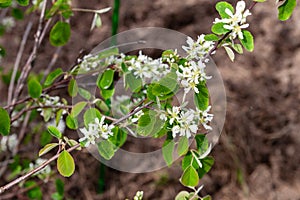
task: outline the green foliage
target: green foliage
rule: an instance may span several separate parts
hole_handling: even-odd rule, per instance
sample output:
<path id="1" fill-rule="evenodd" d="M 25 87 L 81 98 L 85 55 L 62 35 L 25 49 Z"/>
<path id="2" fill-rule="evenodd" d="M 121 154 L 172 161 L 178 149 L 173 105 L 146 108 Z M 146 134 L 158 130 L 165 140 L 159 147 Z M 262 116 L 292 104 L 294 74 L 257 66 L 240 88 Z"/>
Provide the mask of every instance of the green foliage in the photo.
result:
<path id="1" fill-rule="evenodd" d="M 74 160 L 70 153 L 68 151 L 64 150 L 60 153 L 60 154 L 57 160 L 57 168 L 60 174 L 65 177 L 69 177 L 74 173 L 75 169 L 75 165 Z"/>
<path id="2" fill-rule="evenodd" d="M 189 166 L 185 169 L 181 178 L 181 181 L 183 185 L 189 187 L 193 187 L 197 186 L 199 181 L 199 177 L 197 172 L 195 168 L 191 165 Z"/>
<path id="3" fill-rule="evenodd" d="M 71 35 L 71 28 L 69 24 L 65 22 L 60 22 L 59 20 L 53 27 L 50 32 L 50 41 L 51 45 L 56 46 L 62 46 L 66 44 L 68 42 Z"/>
<path id="4" fill-rule="evenodd" d="M 36 182 L 34 181 L 29 180 L 24 183 L 25 188 L 32 188 L 27 191 L 27 195 L 29 199 L 34 200 L 42 200 L 42 192 L 40 188 Z"/>
<path id="5" fill-rule="evenodd" d="M 201 178 L 206 174 L 209 172 L 212 167 L 214 163 L 214 161 L 213 157 L 209 156 L 201 160 L 202 166 L 202 167 L 197 169 L 198 174 L 199 178 Z"/>
<path id="6" fill-rule="evenodd" d="M 27 85 L 29 94 L 32 98 L 39 98 L 41 96 L 42 92 L 42 87 L 38 80 L 35 78 L 31 78 L 28 83 Z"/>
<path id="7" fill-rule="evenodd" d="M 47 129 L 50 134 L 55 137 L 59 139 L 63 138 L 62 137 L 62 133 L 54 126 L 48 126 L 48 128 Z"/>
<path id="8" fill-rule="evenodd" d="M 141 89 L 143 84 L 142 79 L 138 78 L 137 78 L 130 72 L 125 75 L 125 79 L 126 87 L 129 87 L 132 92 L 139 92 Z"/>
<path id="9" fill-rule="evenodd" d="M 66 118 L 66 123 L 67 127 L 73 130 L 79 129 L 78 128 L 78 120 L 74 117 L 70 115 L 69 114 Z"/>
<path id="10" fill-rule="evenodd" d="M 73 14 L 70 4 L 70 0 L 57 0 L 53 5 L 49 11 L 46 15 L 46 19 L 47 17 L 48 19 L 52 17 L 56 14 L 59 13 L 66 19 L 70 18 Z"/>
<path id="11" fill-rule="evenodd" d="M 195 139 L 197 147 L 198 153 L 201 155 L 208 150 L 209 144 L 209 142 L 207 138 L 204 134 L 197 134 L 195 137 Z"/>
<path id="12" fill-rule="evenodd" d="M 190 193 L 186 191 L 182 191 L 180 192 L 176 195 L 175 200 L 188 200 L 189 194 Z"/>
<path id="13" fill-rule="evenodd" d="M 77 83 L 75 79 L 71 79 L 68 85 L 68 94 L 72 97 L 78 96 L 77 95 L 78 91 L 78 87 Z"/>
<path id="14" fill-rule="evenodd" d="M 209 92 L 207 87 L 206 86 L 205 82 L 203 82 L 199 84 L 198 83 L 197 87 L 199 91 L 199 93 L 195 93 L 194 96 L 194 102 L 198 109 L 202 110 L 202 111 L 206 110 L 209 104 Z"/>
<path id="15" fill-rule="evenodd" d="M 224 23 L 220 23 L 222 22 L 213 24 L 212 28 L 211 26 L 211 31 L 216 34 L 218 35 L 222 35 L 227 33 L 228 32 L 230 31 L 228 30 L 223 27 L 224 25 Z"/>
<path id="16" fill-rule="evenodd" d="M 184 155 L 188 152 L 189 144 L 187 137 L 181 137 L 179 140 L 178 146 L 177 148 L 177 152 L 179 156 L 183 156 Z"/>
<path id="17" fill-rule="evenodd" d="M 101 95 L 105 100 L 110 98 L 114 95 L 115 89 L 113 85 L 112 85 L 107 89 L 101 89 L 100 92 Z"/>
<path id="18" fill-rule="evenodd" d="M 115 152 L 114 147 L 115 147 L 113 143 L 111 141 L 107 140 L 103 140 L 98 143 L 98 151 L 99 153 L 104 159 L 109 160 L 112 158 Z"/>
<path id="19" fill-rule="evenodd" d="M 17 0 L 17 3 L 21 6 L 28 6 L 29 4 L 29 0 Z"/>
<path id="20" fill-rule="evenodd" d="M 254 50 L 254 39 L 251 33 L 252 32 L 250 32 L 246 30 L 241 31 L 243 32 L 243 39 L 240 39 L 241 44 L 242 44 L 245 49 L 251 52 Z"/>
<path id="21" fill-rule="evenodd" d="M 39 152 L 38 156 L 40 157 L 45 154 L 52 150 L 54 148 L 58 146 L 58 143 L 51 143 L 49 144 L 48 144 L 42 148 Z"/>
<path id="22" fill-rule="evenodd" d="M 108 138 L 108 140 L 118 148 L 122 146 L 125 143 L 127 138 L 127 134 L 123 129 L 116 126 L 112 129 L 113 135 Z"/>
<path id="23" fill-rule="evenodd" d="M 52 199 L 55 200 L 63 200 L 64 198 L 64 182 L 60 179 L 56 179 L 55 183 L 56 189 L 57 192 L 53 193 L 51 196 Z"/>
<path id="24" fill-rule="evenodd" d="M 0 134 L 4 136 L 8 135 L 10 132 L 10 118 L 7 111 L 1 107 L 0 108 Z"/>
<path id="25" fill-rule="evenodd" d="M 109 88 L 112 84 L 114 79 L 114 70 L 110 69 L 107 69 L 103 74 L 99 75 L 97 82 L 97 85 L 99 89 L 101 89 L 105 90 Z"/>
<path id="26" fill-rule="evenodd" d="M 12 0 L 0 0 L 0 8 L 5 8 L 11 6 L 12 2 Z"/>
<path id="27" fill-rule="evenodd" d="M 79 87 L 78 90 L 79 95 L 85 99 L 88 100 L 92 99 L 91 98 L 91 93 L 89 91 Z"/>
<path id="28" fill-rule="evenodd" d="M 222 2 L 218 2 L 216 5 L 216 9 L 221 17 L 222 18 L 230 18 L 230 17 L 225 11 L 225 9 L 229 9 L 232 13 L 234 13 L 234 9 L 231 4 L 227 3 L 228 2 L 220 1 Z"/>
<path id="29" fill-rule="evenodd" d="M 95 122 L 95 118 L 98 118 L 100 121 L 101 117 L 101 114 L 99 110 L 95 108 L 91 108 L 85 111 L 83 119 L 84 119 L 84 123 L 85 127 L 89 127 L 88 126 L 89 123 L 93 123 Z"/>
<path id="30" fill-rule="evenodd" d="M 171 166 L 173 162 L 173 153 L 175 145 L 175 142 L 171 139 L 167 139 L 164 143 L 162 149 L 162 154 L 165 161 L 168 166 Z"/>
<path id="31" fill-rule="evenodd" d="M 197 162 L 194 158 L 194 156 L 191 152 L 190 150 L 184 157 L 182 161 L 182 169 L 185 170 L 188 166 L 192 165 L 194 169 L 195 167 L 196 171 L 199 167 L 198 163 Z"/>
<path id="32" fill-rule="evenodd" d="M 3 82 L 7 85 L 9 85 L 11 80 L 13 70 L 11 70 L 6 74 L 2 74 L 2 78 Z M 18 79 L 19 79 L 20 75 L 20 71 L 17 71 L 16 77 L 14 81 L 16 84 Z M 1 54 L 1 50 L 0 52 Z"/>
<path id="33" fill-rule="evenodd" d="M 77 117 L 85 107 L 87 104 L 87 102 L 83 101 L 81 102 L 79 102 L 74 105 L 71 111 L 71 116 L 73 117 Z"/>
<path id="34" fill-rule="evenodd" d="M 58 68 L 56 69 L 50 73 L 49 74 L 46 78 L 45 83 L 44 81 L 44 86 L 47 87 L 51 85 L 59 76 L 63 74 L 63 70 L 60 68 Z"/>
<path id="35" fill-rule="evenodd" d="M 219 39 L 219 37 L 217 35 L 213 34 L 207 34 L 209 35 L 205 35 L 204 39 L 207 41 L 218 41 Z"/>
<path id="36" fill-rule="evenodd" d="M 13 8 L 11 11 L 11 15 L 17 20 L 22 20 L 24 17 L 23 11 L 17 8 Z"/>
<path id="37" fill-rule="evenodd" d="M 145 136 L 152 136 L 159 132 L 163 127 L 165 123 L 164 121 L 159 118 L 159 114 L 155 111 L 154 110 L 150 110 L 146 112 L 141 116 L 138 121 L 137 133 L 140 135 Z"/>
<path id="38" fill-rule="evenodd" d="M 285 2 L 281 5 L 278 7 L 278 19 L 282 21 L 288 20 L 291 16 L 297 4 L 296 0 L 285 0 Z"/>

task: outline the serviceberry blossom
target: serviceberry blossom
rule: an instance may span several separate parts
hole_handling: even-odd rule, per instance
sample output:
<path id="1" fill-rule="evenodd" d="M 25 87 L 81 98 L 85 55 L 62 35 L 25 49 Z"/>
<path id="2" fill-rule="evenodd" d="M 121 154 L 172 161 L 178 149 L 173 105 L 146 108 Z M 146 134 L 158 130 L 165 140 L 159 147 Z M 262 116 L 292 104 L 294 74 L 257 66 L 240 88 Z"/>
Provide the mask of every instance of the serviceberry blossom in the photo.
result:
<path id="1" fill-rule="evenodd" d="M 46 165 L 43 169 L 35 173 L 34 175 L 38 175 L 42 180 L 44 177 L 45 176 L 49 176 L 51 172 L 51 168 L 50 165 Z M 29 165 L 29 169 L 32 170 L 38 167 L 46 161 L 47 161 L 46 159 L 38 158 L 34 163 L 30 163 Z M 45 180 L 47 180 L 46 178 Z"/>
<path id="2" fill-rule="evenodd" d="M 131 120 L 132 123 L 134 123 L 138 121 L 140 117 L 144 115 L 144 112 L 141 110 L 139 111 L 138 112 L 134 114 L 133 118 Z"/>
<path id="3" fill-rule="evenodd" d="M 187 41 L 186 41 L 188 46 L 182 46 L 182 47 L 187 53 L 188 54 L 187 59 L 191 59 L 190 60 L 194 59 L 198 60 L 202 60 L 209 51 L 213 48 L 214 44 L 214 42 L 212 41 L 207 41 L 204 39 L 205 35 L 203 34 L 200 35 L 195 42 L 191 37 L 187 37 Z"/>
<path id="4" fill-rule="evenodd" d="M 196 93 L 199 93 L 199 91 L 197 87 L 197 85 L 201 82 L 211 78 L 211 76 L 207 76 L 205 70 L 206 65 L 201 61 L 196 62 L 191 60 L 187 66 L 184 66 L 180 65 L 178 71 L 176 71 L 178 78 L 178 80 L 184 89 L 185 96 L 191 89 Z"/>
<path id="5" fill-rule="evenodd" d="M 41 112 L 40 115 L 46 119 L 46 114 L 47 116 L 50 111 L 50 115 L 49 119 L 54 118 L 55 116 L 55 112 L 62 108 L 55 108 L 55 106 L 64 106 L 63 102 L 62 104 L 59 96 L 50 96 L 46 94 L 47 95 L 43 95 L 42 98 L 41 102 L 39 102 L 39 105 L 42 106 L 52 106 L 52 108 L 39 108 L 36 110 Z M 67 112 L 64 108 L 62 114 L 66 114 Z"/>
<path id="6" fill-rule="evenodd" d="M 1 23 L 5 28 L 7 31 L 11 31 L 12 29 L 16 24 L 16 23 L 13 17 L 4 17 L 1 21 Z"/>
<path id="7" fill-rule="evenodd" d="M 217 17 L 214 22 L 215 23 L 224 23 L 224 28 L 232 31 L 230 34 L 230 39 L 232 40 L 236 38 L 238 36 L 239 39 L 243 39 L 244 38 L 243 36 L 242 29 L 248 28 L 250 24 L 246 23 L 246 18 L 252 14 L 250 12 L 247 8 L 245 11 L 246 5 L 244 1 L 238 1 L 236 7 L 236 11 L 234 15 L 230 9 L 226 8 L 224 12 L 230 16 L 230 18 L 218 19 Z"/>
<path id="8" fill-rule="evenodd" d="M 86 141 L 85 146 L 86 147 L 87 147 L 91 144 L 96 144 L 96 139 L 100 138 L 100 136 L 104 139 L 108 139 L 109 137 L 113 135 L 112 129 L 114 128 L 114 125 L 108 125 L 108 124 L 104 122 L 105 118 L 104 115 L 99 122 L 99 118 L 95 118 L 95 120 L 93 123 L 89 123 L 88 125 L 88 129 L 84 127 L 79 130 L 83 133 L 84 137 L 80 138 L 79 141 L 80 142 Z"/>
<path id="9" fill-rule="evenodd" d="M 197 109 L 196 113 L 197 111 L 197 115 L 199 119 L 199 121 L 203 126 L 206 130 L 212 130 L 212 128 L 209 124 L 212 120 L 214 115 L 207 112 L 209 112 L 211 108 L 211 106 L 208 106 L 206 110 L 202 111 L 198 109 Z"/>
<path id="10" fill-rule="evenodd" d="M 12 134 L 8 136 L 3 136 L 0 142 L 0 152 L 3 151 L 3 152 L 8 151 L 6 150 L 12 151 L 14 150 L 18 143 L 18 138 L 16 134 Z"/>
<path id="11" fill-rule="evenodd" d="M 136 195 L 134 196 L 133 200 L 142 200 L 143 198 L 143 191 L 137 191 Z"/>
<path id="12" fill-rule="evenodd" d="M 179 116 L 177 119 L 177 125 L 172 128 L 172 135 L 174 139 L 179 132 L 179 136 L 184 136 L 188 138 L 192 137 L 192 133 L 196 134 L 198 129 L 198 125 L 196 123 L 195 117 L 195 113 L 193 110 L 192 110 L 185 111 L 181 111 Z"/>
<path id="13" fill-rule="evenodd" d="M 170 72 L 170 68 L 167 64 L 163 63 L 162 58 L 156 59 L 152 59 L 152 58 L 142 54 L 142 51 L 139 51 L 139 54 L 137 58 L 133 58 L 129 61 L 126 62 L 127 65 L 129 65 L 128 70 L 133 72 L 133 75 L 138 78 L 140 78 L 145 82 L 148 80 L 158 80 L 162 77 L 163 77 Z"/>
<path id="14" fill-rule="evenodd" d="M 181 107 L 177 107 L 176 106 L 172 107 L 172 109 L 171 111 L 168 107 L 167 112 L 170 116 L 169 122 L 171 126 L 174 122 L 174 121 L 178 119 L 179 118 L 180 108 Z"/>

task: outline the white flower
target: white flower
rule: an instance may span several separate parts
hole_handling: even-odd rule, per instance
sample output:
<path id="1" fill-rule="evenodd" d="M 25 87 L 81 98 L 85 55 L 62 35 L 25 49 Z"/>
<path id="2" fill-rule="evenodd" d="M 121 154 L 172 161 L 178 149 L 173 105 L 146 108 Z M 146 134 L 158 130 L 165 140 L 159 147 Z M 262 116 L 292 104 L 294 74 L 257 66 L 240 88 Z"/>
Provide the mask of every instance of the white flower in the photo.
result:
<path id="1" fill-rule="evenodd" d="M 200 122 L 206 130 L 212 130 L 212 127 L 209 125 L 207 124 L 210 123 L 212 120 L 214 115 L 207 112 L 209 112 L 211 108 L 211 106 L 208 106 L 206 110 L 202 111 L 197 109 L 197 114 L 198 114 L 197 116 Z"/>
<path id="2" fill-rule="evenodd" d="M 46 127 L 51 126 L 55 126 L 62 134 L 65 130 L 66 126 L 64 119 L 63 121 L 63 118 L 61 118 L 58 124 L 59 125 L 56 125 L 56 121 L 57 120 L 53 119 L 47 123 Z"/>
<path id="3" fill-rule="evenodd" d="M 245 11 L 246 5 L 244 1 L 238 1 L 236 7 L 236 11 L 234 15 L 230 9 L 226 8 L 225 11 L 225 13 L 231 17 L 229 18 L 220 19 L 216 18 L 214 22 L 215 23 L 224 23 L 224 25 L 223 27 L 228 30 L 231 30 L 230 37 L 231 40 L 235 39 L 238 35 L 239 39 L 243 39 L 243 36 L 242 29 L 248 28 L 249 26 L 250 25 L 246 23 L 246 18 L 252 14 L 250 12 L 247 8 Z"/>
<path id="4" fill-rule="evenodd" d="M 10 134 L 12 135 L 4 136 L 3 136 L 0 142 L 0 151 L 7 151 L 7 148 L 9 151 L 13 151 L 17 145 L 18 143 L 18 139 L 16 134 Z"/>
<path id="5" fill-rule="evenodd" d="M 50 165 L 46 165 L 43 169 L 35 173 L 34 175 L 41 175 L 41 179 L 44 176 L 46 176 L 50 174 L 51 173 L 51 169 Z M 29 165 L 29 169 L 31 170 L 35 169 L 35 168 L 40 166 L 42 164 L 47 161 L 46 159 L 38 158 L 34 163 L 30 163 Z"/>
<path id="6" fill-rule="evenodd" d="M 81 138 L 80 137 L 79 142 L 86 141 L 85 146 L 86 147 L 87 147 L 91 144 L 96 144 L 96 140 L 101 136 L 103 139 L 107 139 L 111 136 L 113 135 L 112 129 L 114 128 L 114 125 L 108 125 L 108 124 L 104 122 L 105 118 L 104 115 L 99 122 L 99 118 L 95 118 L 94 123 L 89 123 L 88 125 L 88 129 L 84 128 L 86 127 L 80 129 L 80 130 L 83 134 L 85 136 Z"/>
<path id="7" fill-rule="evenodd" d="M 4 26 L 7 31 L 10 31 L 16 24 L 16 23 L 13 17 L 5 17 L 1 20 L 1 24 Z"/>
<path id="8" fill-rule="evenodd" d="M 131 119 L 132 124 L 133 123 L 137 122 L 142 115 L 144 115 L 144 112 L 141 110 L 139 111 L 136 113 L 135 112 L 134 118 Z"/>
<path id="9" fill-rule="evenodd" d="M 136 195 L 134 196 L 133 200 L 142 200 L 143 196 L 143 191 L 137 191 Z"/>
<path id="10" fill-rule="evenodd" d="M 214 44 L 214 42 L 212 41 L 205 41 L 204 37 L 206 36 L 204 34 L 200 34 L 202 35 L 198 36 L 197 41 L 194 41 L 191 37 L 187 37 L 187 41 L 188 46 L 182 46 L 182 48 L 186 51 L 188 55 L 187 58 L 190 59 L 195 59 L 200 60 L 213 48 Z"/>
<path id="11" fill-rule="evenodd" d="M 60 102 L 60 98 L 59 96 L 55 96 L 43 95 L 42 102 L 40 102 L 38 103 L 42 106 L 64 106 L 64 104 Z M 39 108 L 36 110 L 41 112 L 40 115 L 44 117 L 46 117 L 46 113 L 48 113 L 50 109 L 51 112 L 50 119 L 55 117 L 55 112 L 62 108 Z M 67 112 L 64 108 L 62 114 L 66 114 Z"/>
<path id="12" fill-rule="evenodd" d="M 170 116 L 169 124 L 172 125 L 174 121 L 178 119 L 180 110 L 180 107 L 178 107 L 174 106 L 174 108 L 173 106 L 171 111 L 168 107 L 167 112 Z"/>

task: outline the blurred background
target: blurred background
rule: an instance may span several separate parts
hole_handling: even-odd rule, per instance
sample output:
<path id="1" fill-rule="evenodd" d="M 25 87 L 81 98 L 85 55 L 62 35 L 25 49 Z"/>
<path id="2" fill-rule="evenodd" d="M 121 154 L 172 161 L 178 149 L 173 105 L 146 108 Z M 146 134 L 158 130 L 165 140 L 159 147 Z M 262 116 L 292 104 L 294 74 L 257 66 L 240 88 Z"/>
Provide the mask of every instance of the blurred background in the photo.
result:
<path id="1" fill-rule="evenodd" d="M 242 55 L 237 55 L 235 63 L 231 62 L 222 48 L 213 57 L 222 75 L 226 89 L 227 101 L 227 115 L 225 125 L 219 143 L 214 147 L 212 154 L 215 159 L 215 164 L 209 174 L 202 179 L 204 186 L 200 194 L 210 194 L 215 199 L 229 200 L 236 199 L 274 200 L 278 199 L 287 200 L 300 200 L 300 194 L 300 64 L 300 9 L 298 5 L 291 19 L 285 22 L 280 22 L 277 18 L 277 13 L 275 1 L 270 1 L 256 5 L 252 12 L 252 16 L 248 17 L 251 31 L 255 39 L 255 48 L 253 53 L 246 52 Z M 180 184 L 178 180 L 181 174 L 180 160 L 176 162 L 171 168 L 165 168 L 154 172 L 142 174 L 135 174 L 120 172 L 103 166 L 87 152 L 83 153 L 75 153 L 76 171 L 72 178 L 64 179 L 65 185 L 66 197 L 70 199 L 123 199 L 133 197 L 137 190 L 143 190 L 145 199 L 160 199 L 164 200 L 173 199 L 179 191 L 185 189 Z M 210 33 L 210 27 L 217 16 L 215 9 L 216 0 L 147 0 L 123 0 L 120 5 L 119 26 L 118 32 L 141 27 L 162 27 L 179 31 L 194 38 L 201 33 Z M 73 65 L 82 50 L 88 52 L 111 35 L 111 20 L 112 10 L 108 13 L 101 15 L 103 26 L 90 32 L 90 24 L 93 18 L 93 14 L 76 12 L 71 20 L 72 36 L 68 45 L 62 48 L 55 66 L 67 69 Z M 11 32 L 0 39 L 1 45 L 5 47 L 8 55 L 3 62 L 5 66 L 4 71 L 12 68 L 20 41 L 28 21 L 20 21 Z M 46 39 L 40 51 L 36 64 L 37 71 L 46 67 L 56 49 L 50 46 Z M 86 1 L 74 0 L 73 7 L 80 8 L 98 9 L 113 6 L 113 0 L 92 0 Z M 43 192 L 46 196 L 54 190 L 53 182 L 42 185 Z M 1 103 L 5 102 L 6 87 L 1 83 Z M 31 152 L 38 152 L 38 147 L 32 147 Z M 143 143 L 133 148 L 143 148 Z M 27 55 L 32 46 L 28 45 L 27 50 Z M 250 6 L 251 0 L 245 1 Z M 153 146 L 158 146 L 153 139 Z M 231 1 L 235 6 L 235 1 Z"/>

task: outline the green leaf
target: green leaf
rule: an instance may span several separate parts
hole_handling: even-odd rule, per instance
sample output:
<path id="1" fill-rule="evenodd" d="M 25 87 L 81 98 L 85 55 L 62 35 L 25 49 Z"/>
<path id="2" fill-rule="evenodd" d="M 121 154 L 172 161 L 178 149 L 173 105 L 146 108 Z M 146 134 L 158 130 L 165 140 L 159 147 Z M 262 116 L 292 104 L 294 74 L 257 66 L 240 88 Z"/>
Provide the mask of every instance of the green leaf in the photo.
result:
<path id="1" fill-rule="evenodd" d="M 73 97 L 77 96 L 78 91 L 78 87 L 77 83 L 75 79 L 71 79 L 68 85 L 68 92 L 71 97 Z"/>
<path id="2" fill-rule="evenodd" d="M 197 134 L 195 137 L 195 139 L 197 147 L 198 153 L 201 155 L 207 151 L 209 146 L 209 142 L 207 138 L 204 134 Z"/>
<path id="3" fill-rule="evenodd" d="M 174 96 L 169 94 L 175 94 L 179 86 L 178 85 L 177 80 L 177 76 L 175 72 L 171 72 L 166 75 L 166 76 L 161 79 L 160 79 L 158 83 L 154 83 L 152 89 L 152 94 L 159 97 L 160 99 L 165 100 L 166 98 L 167 97 Z"/>
<path id="4" fill-rule="evenodd" d="M 222 35 L 230 31 L 228 30 L 223 27 L 225 24 L 223 23 L 216 23 L 215 25 L 214 23 L 211 29 L 212 32 L 218 35 Z"/>
<path id="5" fill-rule="evenodd" d="M 93 123 L 95 122 L 95 118 L 98 118 L 100 121 L 101 117 L 101 114 L 98 109 L 94 108 L 89 108 L 91 109 L 86 110 L 84 114 L 84 123 L 87 128 L 89 123 Z"/>
<path id="6" fill-rule="evenodd" d="M 129 87 L 132 92 L 136 92 L 140 91 L 141 87 L 142 89 L 143 82 L 142 84 L 142 79 L 138 78 L 137 78 L 131 73 L 127 73 L 125 76 L 125 82 L 127 87 Z"/>
<path id="7" fill-rule="evenodd" d="M 141 116 L 138 121 L 137 133 L 140 135 L 145 136 L 152 136 L 159 132 L 164 126 L 165 122 L 159 118 L 159 114 L 153 110 L 148 110 L 150 111 L 143 113 L 145 114 Z"/>
<path id="8" fill-rule="evenodd" d="M 71 111 L 72 118 L 73 117 L 75 117 L 79 115 L 80 113 L 84 108 L 87 104 L 87 102 L 81 101 L 83 102 L 79 102 L 74 105 Z"/>
<path id="9" fill-rule="evenodd" d="M 62 119 L 63 109 L 59 109 L 56 113 L 56 117 L 55 122 L 56 120 L 56 126 L 58 126 L 61 119 Z"/>
<path id="10" fill-rule="evenodd" d="M 60 179 L 56 179 L 55 183 L 56 189 L 59 195 L 60 194 L 62 197 L 64 194 L 64 182 Z"/>
<path id="11" fill-rule="evenodd" d="M 23 11 L 17 8 L 13 8 L 11 12 L 11 15 L 17 20 L 22 20 L 24 17 Z"/>
<path id="12" fill-rule="evenodd" d="M 17 0 L 18 4 L 21 6 L 28 6 L 29 4 L 29 0 Z"/>
<path id="13" fill-rule="evenodd" d="M 90 30 L 93 30 L 96 26 L 98 28 L 102 26 L 102 22 L 101 17 L 98 13 L 95 13 L 94 16 L 91 26 Z"/>
<path id="14" fill-rule="evenodd" d="M 43 146 L 44 146 L 51 142 L 51 141 L 53 137 L 52 138 L 51 134 L 47 133 L 49 132 L 45 130 L 46 131 L 43 131 L 40 137 L 40 145 Z"/>
<path id="15" fill-rule="evenodd" d="M 178 144 L 177 151 L 178 155 L 181 156 L 185 155 L 188 151 L 189 145 L 189 143 L 187 137 L 181 137 Z"/>
<path id="16" fill-rule="evenodd" d="M 233 51 L 230 47 L 226 46 L 224 46 L 224 48 L 231 61 L 234 62 L 235 56 L 234 52 Z"/>
<path id="17" fill-rule="evenodd" d="M 100 81 L 98 77 L 97 84 L 98 88 L 101 89 L 108 89 L 111 85 L 113 83 L 114 77 L 114 70 L 110 69 L 107 69 L 102 75 L 98 75 L 101 76 Z"/>
<path id="18" fill-rule="evenodd" d="M 214 34 L 207 34 L 209 35 L 205 35 L 204 39 L 207 41 L 218 41 L 219 39 L 219 37 Z"/>
<path id="19" fill-rule="evenodd" d="M 121 147 L 125 142 L 127 138 L 127 133 L 122 129 L 118 127 L 115 127 L 111 130 L 113 131 L 113 135 L 109 137 L 109 139 L 108 140 L 113 143 L 116 147 Z"/>
<path id="20" fill-rule="evenodd" d="M 79 95 L 85 99 L 88 100 L 92 99 L 91 98 L 91 93 L 89 91 L 79 87 L 78 90 Z"/>
<path id="21" fill-rule="evenodd" d="M 268 0 L 254 0 L 252 1 L 261 3 L 266 1 Z"/>
<path id="22" fill-rule="evenodd" d="M 206 196 L 201 199 L 203 200 L 212 200 L 211 196 L 210 195 L 206 195 Z"/>
<path id="23" fill-rule="evenodd" d="M 0 0 L 0 8 L 5 8 L 11 6 L 12 2 L 12 0 Z"/>
<path id="24" fill-rule="evenodd" d="M 182 191 L 180 192 L 176 195 L 175 200 L 187 200 L 189 196 L 189 192 L 186 191 Z"/>
<path id="25" fill-rule="evenodd" d="M 163 157 L 165 161 L 168 166 L 172 166 L 171 165 L 173 162 L 173 153 L 175 145 L 175 143 L 171 138 L 170 140 L 166 140 L 163 145 L 162 150 Z"/>
<path id="26" fill-rule="evenodd" d="M 28 180 L 30 181 L 26 181 L 24 185 L 25 188 L 32 188 L 27 191 L 27 195 L 29 199 L 40 200 L 42 200 L 42 192 L 40 188 L 36 182 L 34 181 Z"/>
<path id="27" fill-rule="evenodd" d="M 199 91 L 199 93 L 195 93 L 194 96 L 194 102 L 198 109 L 202 110 L 202 111 L 206 110 L 209 104 L 209 93 L 208 88 L 207 88 L 205 83 L 203 82 L 199 84 L 198 83 L 197 87 Z"/>
<path id="28" fill-rule="evenodd" d="M 27 83 L 29 95 L 33 98 L 39 98 L 42 93 L 42 87 L 38 80 L 35 78 L 33 78 L 29 80 L 28 85 Z"/>
<path id="29" fill-rule="evenodd" d="M 202 177 L 209 172 L 212 167 L 214 163 L 214 161 L 213 157 L 209 156 L 201 160 L 202 166 L 202 168 L 198 168 L 198 174 L 199 178 L 203 178 Z"/>
<path id="30" fill-rule="evenodd" d="M 197 162 L 194 158 L 192 153 L 189 151 L 184 157 L 182 161 L 182 166 L 183 172 L 188 166 L 192 165 L 194 167 L 192 168 L 198 169 L 199 167 L 198 163 Z"/>
<path id="31" fill-rule="evenodd" d="M 59 139 L 63 138 L 62 137 L 62 133 L 54 126 L 48 126 L 48 128 L 47 129 L 50 134 L 55 137 Z"/>
<path id="32" fill-rule="evenodd" d="M 66 123 L 67 127 L 73 130 L 79 129 L 78 128 L 78 120 L 76 118 L 71 116 L 72 115 L 68 115 L 66 118 Z"/>
<path id="33" fill-rule="evenodd" d="M 103 140 L 98 143 L 98 151 L 103 158 L 107 160 L 110 160 L 113 156 L 115 152 L 114 149 L 114 144 L 108 140 Z"/>
<path id="34" fill-rule="evenodd" d="M 183 173 L 183 174 L 181 178 L 181 183 L 185 186 L 189 187 L 190 185 L 190 187 L 194 187 L 198 185 L 199 181 L 198 173 L 197 172 L 193 167 L 194 166 L 190 166 L 188 167 L 187 167 Z"/>
<path id="35" fill-rule="evenodd" d="M 97 99 L 97 101 L 95 101 L 95 105 L 102 111 L 105 112 L 109 112 L 110 110 L 108 106 L 105 102 L 100 99 Z"/>
<path id="36" fill-rule="evenodd" d="M 74 173 L 75 169 L 75 165 L 74 160 L 70 153 L 68 151 L 64 150 L 60 153 L 60 154 L 57 160 L 57 168 L 60 174 L 65 177 L 69 177 Z"/>
<path id="37" fill-rule="evenodd" d="M 249 51 L 252 52 L 254 48 L 254 40 L 252 34 L 248 31 L 246 30 L 241 31 L 243 32 L 243 39 L 239 39 L 244 48 Z"/>
<path id="38" fill-rule="evenodd" d="M 46 78 L 45 83 L 44 81 L 44 86 L 48 87 L 49 86 L 61 75 L 63 74 L 63 70 L 60 68 L 58 68 L 56 69 L 50 73 L 49 74 Z"/>
<path id="39" fill-rule="evenodd" d="M 47 153 L 57 146 L 58 146 L 58 143 L 51 143 L 49 144 L 48 144 L 42 148 L 39 152 L 38 156 L 41 157 L 43 155 Z"/>
<path id="40" fill-rule="evenodd" d="M 296 0 L 285 0 L 285 2 L 281 5 L 278 7 L 278 19 L 282 21 L 288 20 L 291 16 L 293 12 L 293 11 L 297 4 Z"/>
<path id="41" fill-rule="evenodd" d="M 227 3 L 228 2 L 220 1 L 222 2 L 218 2 L 216 5 L 216 9 L 221 17 L 222 18 L 232 18 L 224 11 L 227 9 L 228 9 L 233 13 L 234 13 L 234 9 L 231 4 Z"/>
<path id="42" fill-rule="evenodd" d="M 111 47 L 113 48 L 106 49 L 102 51 L 98 54 L 98 59 L 100 60 L 111 56 L 118 55 L 119 53 L 119 49 L 115 47 Z"/>
<path id="43" fill-rule="evenodd" d="M 71 35 L 71 29 L 69 24 L 65 22 L 60 22 L 59 20 L 53 27 L 50 32 L 50 41 L 51 45 L 56 46 L 62 46 L 66 44 L 68 42 Z"/>
<path id="44" fill-rule="evenodd" d="M 111 87 L 107 89 L 104 89 L 100 90 L 100 92 L 101 96 L 105 99 L 109 99 L 110 98 L 114 95 L 115 89 L 112 84 Z"/>
<path id="45" fill-rule="evenodd" d="M 10 118 L 7 111 L 4 109 L 0 107 L 0 134 L 4 136 L 8 135 L 10 132 Z"/>
<path id="46" fill-rule="evenodd" d="M 241 45 L 239 44 L 235 44 L 233 45 L 232 46 L 232 47 L 237 53 L 242 54 L 243 54 L 243 49 Z"/>

